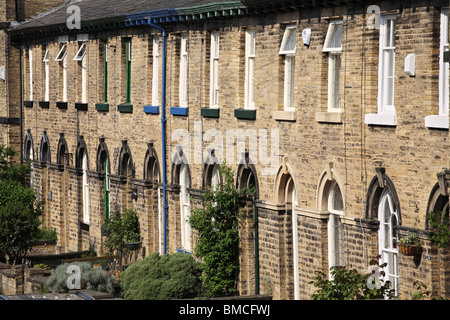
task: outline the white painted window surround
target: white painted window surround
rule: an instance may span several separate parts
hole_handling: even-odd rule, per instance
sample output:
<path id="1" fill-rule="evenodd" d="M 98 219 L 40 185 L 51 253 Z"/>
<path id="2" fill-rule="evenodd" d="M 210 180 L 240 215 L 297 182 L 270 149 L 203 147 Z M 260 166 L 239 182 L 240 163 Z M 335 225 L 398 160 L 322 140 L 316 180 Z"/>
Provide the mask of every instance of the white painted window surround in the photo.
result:
<path id="1" fill-rule="evenodd" d="M 377 113 L 373 114 L 365 114 L 365 124 L 395 126 L 397 125 L 397 115 L 395 109 L 395 101 L 394 97 L 395 89 L 395 30 L 396 17 L 392 15 L 380 16 L 379 58 L 378 75 L 378 82 Z"/>
<path id="2" fill-rule="evenodd" d="M 255 42 L 256 30 L 247 30 L 246 33 L 245 58 L 245 100 L 244 107 L 245 109 L 254 110 L 255 108 L 255 57 L 256 51 L 255 46 Z"/>
<path id="3" fill-rule="evenodd" d="M 436 115 L 425 116 L 425 126 L 429 128 L 449 129 L 449 63 L 444 61 L 444 52 L 449 51 L 449 41 L 448 37 L 449 19 L 449 11 L 447 9 L 441 11 L 440 20 L 440 42 L 439 65 L 439 113 Z"/>
<path id="4" fill-rule="evenodd" d="M 220 34 L 217 32 L 212 32 L 211 35 L 211 39 L 210 56 L 211 54 L 210 63 L 210 107 L 215 109 L 219 108 L 219 50 Z"/>

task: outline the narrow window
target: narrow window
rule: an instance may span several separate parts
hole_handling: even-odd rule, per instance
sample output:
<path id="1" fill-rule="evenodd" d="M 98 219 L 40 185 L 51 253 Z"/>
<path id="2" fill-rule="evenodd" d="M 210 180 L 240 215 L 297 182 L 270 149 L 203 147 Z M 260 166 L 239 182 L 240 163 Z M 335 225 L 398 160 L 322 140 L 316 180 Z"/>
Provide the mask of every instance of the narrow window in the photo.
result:
<path id="1" fill-rule="evenodd" d="M 216 32 L 211 34 L 211 39 L 210 54 L 211 58 L 210 75 L 210 107 L 217 109 L 219 106 L 219 48 L 220 34 Z"/>
<path id="2" fill-rule="evenodd" d="M 67 58 L 66 60 L 67 52 L 67 45 L 63 44 L 55 60 L 56 61 L 60 63 L 60 67 L 62 70 L 62 100 L 63 102 L 67 102 Z"/>
<path id="3" fill-rule="evenodd" d="M 103 46 L 103 90 L 104 102 L 107 103 L 108 101 L 108 43 L 105 42 Z"/>
<path id="4" fill-rule="evenodd" d="M 49 49 L 47 45 L 45 47 L 45 52 L 43 60 L 44 64 L 44 89 L 44 101 L 49 101 L 49 89 L 50 85 L 49 74 L 50 70 L 49 69 Z"/>
<path id="5" fill-rule="evenodd" d="M 88 164 L 86 151 L 83 151 L 82 158 L 82 191 L 83 213 L 83 222 L 88 224 L 90 220 L 89 201 L 89 192 L 88 171 Z"/>
<path id="6" fill-rule="evenodd" d="M 189 186 L 189 176 L 188 169 L 187 165 L 183 163 L 181 165 L 179 177 L 180 189 L 181 223 L 181 242 L 182 250 L 190 252 L 191 251 L 190 238 L 190 226 L 187 221 L 190 216 L 190 196 L 188 190 Z"/>
<path id="7" fill-rule="evenodd" d="M 126 43 L 126 103 L 129 104 L 131 103 L 131 39 L 128 39 Z"/>
<path id="8" fill-rule="evenodd" d="M 438 104 L 439 110 L 437 115 L 430 115 L 425 117 L 425 127 L 448 129 L 449 127 L 449 63 L 444 61 L 444 56 L 445 52 L 449 51 L 449 40 L 448 36 L 449 20 L 449 10 L 442 10 L 440 16 L 440 41 L 439 64 L 439 91 Z"/>
<path id="9" fill-rule="evenodd" d="M 284 55 L 285 59 L 284 60 L 284 111 L 294 111 L 295 109 L 294 103 L 295 73 L 295 64 L 296 42 L 296 25 L 290 25 L 286 27 L 283 38 L 279 53 L 280 55 Z"/>
<path id="10" fill-rule="evenodd" d="M 335 181 L 331 184 L 328 196 L 328 210 L 330 214 L 328 224 L 328 247 L 329 267 L 338 266 L 345 266 L 344 251 L 344 232 L 343 225 L 341 218 L 344 213 L 344 207 L 342 195 L 341 191 L 338 184 Z"/>
<path id="11" fill-rule="evenodd" d="M 87 72 L 86 67 L 87 63 L 86 58 L 86 44 L 84 43 L 80 43 L 79 49 L 76 54 L 74 58 L 74 60 L 79 62 L 81 69 L 81 97 L 82 103 L 87 103 Z"/>
<path id="12" fill-rule="evenodd" d="M 392 287 L 395 291 L 395 294 L 398 294 L 399 275 L 398 268 L 398 259 L 397 236 L 396 228 L 398 224 L 398 217 L 396 205 L 389 189 L 386 189 L 382 194 L 379 201 L 378 210 L 378 217 L 380 224 L 378 235 L 380 255 L 380 264 L 387 263 L 386 269 L 384 270 L 386 273 L 383 280 L 392 282 Z"/>
<path id="13" fill-rule="evenodd" d="M 155 106 L 159 106 L 159 62 L 160 58 L 159 45 L 159 38 L 154 36 L 153 41 L 153 60 L 152 67 L 153 71 L 152 76 L 152 105 Z"/>
<path id="14" fill-rule="evenodd" d="M 448 36 L 449 20 L 449 11 L 441 11 L 441 23 L 440 44 L 439 67 L 439 115 L 443 115 L 448 117 L 449 111 L 449 63 L 444 61 L 444 53 L 449 50 L 449 40 Z"/>
<path id="15" fill-rule="evenodd" d="M 341 62 L 343 26 L 342 21 L 332 21 L 329 26 L 323 49 L 323 52 L 328 52 L 328 112 L 341 112 L 340 93 Z"/>
<path id="16" fill-rule="evenodd" d="M 33 51 L 31 47 L 29 47 L 28 50 L 28 55 L 29 73 L 29 100 L 32 101 L 33 101 Z"/>
<path id="17" fill-rule="evenodd" d="M 255 47 L 255 38 L 256 34 L 255 30 L 246 30 L 245 55 L 245 90 L 244 96 L 245 94 L 245 98 L 244 109 L 255 109 Z"/>
<path id="18" fill-rule="evenodd" d="M 109 162 L 107 156 L 105 156 L 104 159 L 103 163 L 103 167 L 105 175 L 104 180 L 104 185 L 105 195 L 104 199 L 105 205 L 105 221 L 108 221 L 110 216 L 110 181 Z"/>
<path id="19" fill-rule="evenodd" d="M 179 106 L 182 107 L 187 107 L 187 84 L 188 62 L 188 58 L 187 39 L 187 35 L 182 35 L 181 38 L 180 61 L 180 66 L 179 93 Z"/>
<path id="20" fill-rule="evenodd" d="M 395 78 L 394 80 L 395 72 L 395 17 L 382 17 L 380 25 L 380 45 L 379 68 L 379 82 L 378 111 L 381 113 L 395 113 L 394 98 Z"/>

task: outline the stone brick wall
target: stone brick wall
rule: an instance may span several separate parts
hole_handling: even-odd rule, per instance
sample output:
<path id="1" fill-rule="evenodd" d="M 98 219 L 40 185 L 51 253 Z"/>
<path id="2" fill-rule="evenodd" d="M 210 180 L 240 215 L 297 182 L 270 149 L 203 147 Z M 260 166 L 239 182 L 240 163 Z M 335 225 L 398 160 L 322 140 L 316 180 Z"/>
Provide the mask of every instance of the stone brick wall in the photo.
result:
<path id="1" fill-rule="evenodd" d="M 259 154 L 250 154 L 258 180 L 259 244 L 261 294 L 273 294 L 275 299 L 294 299 L 294 274 L 299 273 L 299 296 L 307 300 L 315 288 L 310 284 L 316 270 L 328 271 L 328 238 L 327 223 L 329 214 L 320 184 L 325 172 L 331 172 L 330 181 L 339 181 L 345 207 L 343 219 L 345 256 L 346 263 L 364 272 L 378 252 L 378 217 L 366 215 L 370 182 L 377 175 L 376 168 L 383 168 L 395 187 L 401 210 L 401 235 L 408 227 L 420 233 L 423 249 L 419 261 L 399 254 L 400 296 L 408 299 L 414 290 L 412 282 L 419 278 L 441 295 L 445 294 L 447 255 L 431 245 L 425 233 L 428 200 L 438 172 L 447 165 L 448 131 L 427 129 L 424 125 L 424 117 L 438 112 L 438 89 L 439 8 L 415 2 L 413 6 L 400 9 L 383 3 L 383 10 L 397 15 L 395 74 L 395 101 L 398 123 L 396 127 L 370 126 L 364 123 L 365 114 L 377 112 L 379 30 L 366 28 L 366 8 L 315 9 L 249 17 L 232 18 L 168 26 L 167 63 L 167 173 L 168 183 L 167 250 L 172 253 L 181 247 L 181 227 L 179 189 L 173 164 L 174 151 L 180 144 L 189 160 L 191 208 L 199 207 L 204 175 L 202 156 L 211 147 L 237 171 L 241 157 L 236 139 L 227 149 L 227 130 L 267 129 L 269 134 L 276 129 L 279 133 L 278 165 L 272 174 L 262 174 L 271 165 L 263 163 Z M 58 228 L 58 245 L 72 251 L 102 248 L 101 226 L 104 222 L 103 181 L 97 170 L 99 138 L 104 138 L 111 166 L 111 205 L 136 209 L 140 218 L 145 255 L 160 250 L 157 186 L 144 179 L 145 156 L 149 143 L 153 143 L 162 170 L 161 116 L 143 113 L 142 106 L 152 104 L 152 41 L 155 29 L 135 28 L 93 32 L 87 44 L 88 111 L 75 110 L 74 104 L 80 100 L 80 65 L 72 59 L 80 45 L 70 35 L 68 44 L 68 109 L 56 109 L 56 101 L 60 101 L 61 81 L 54 58 L 60 49 L 56 38 L 37 39 L 27 43 L 33 50 L 35 100 L 32 108 L 24 108 L 24 131 L 30 129 L 34 144 L 34 154 L 38 155 L 42 131 L 47 131 L 53 165 L 56 161 L 58 141 L 62 132 L 66 138 L 70 162 L 64 166 L 35 166 L 35 188 L 46 201 L 44 223 Z M 328 56 L 322 50 L 330 19 L 340 17 L 344 22 L 341 89 L 342 121 L 316 121 L 316 114 L 327 112 Z M 295 111 L 293 121 L 281 120 L 273 111 L 283 111 L 284 59 L 279 53 L 285 25 L 297 23 L 297 47 L 295 59 Z M 244 108 L 245 28 L 255 28 L 256 34 L 255 80 L 256 104 L 256 120 L 236 119 L 233 111 Z M 212 31 L 220 31 L 219 85 L 220 118 L 203 118 L 199 109 L 209 107 L 210 40 Z M 242 230 L 240 294 L 254 294 L 254 242 L 253 223 L 250 217 Z M 84 139 L 88 151 L 91 224 L 88 231 L 80 228 L 82 213 L 81 176 L 76 166 L 77 144 L 81 135 Z M 169 108 L 178 105 L 180 34 L 186 31 L 188 35 L 188 116 L 170 116 Z M 117 105 L 125 102 L 124 37 L 131 37 L 132 51 L 131 88 L 132 113 L 119 113 Z M 284 182 L 277 173 L 279 168 L 286 170 L 295 182 L 299 204 L 293 208 L 298 219 L 293 228 L 292 210 L 286 210 Z M 51 80 L 49 109 L 41 108 L 37 102 L 43 99 L 43 42 L 49 39 Z M 103 102 L 101 44 L 102 39 L 108 40 L 108 95 L 109 111 L 97 111 L 94 104 Z M 119 175 L 120 156 L 124 140 L 130 149 L 134 174 L 127 177 Z M 416 77 L 407 77 L 403 70 L 403 61 L 408 53 L 416 53 Z M 306 27 L 312 30 L 311 44 L 308 48 L 302 44 L 301 33 Z M 214 128 L 220 131 L 223 142 L 206 137 Z M 298 266 L 294 266 L 294 231 L 297 235 Z M 11 49 L 10 68 L 18 68 L 16 52 Z M 259 143 L 246 139 L 245 148 L 248 152 Z M 182 129 L 190 132 L 189 142 L 178 136 Z M 17 73 L 10 71 L 11 85 L 17 82 Z M 133 186 L 138 190 L 137 200 L 130 199 Z M 50 191 L 53 199 L 46 199 Z"/>

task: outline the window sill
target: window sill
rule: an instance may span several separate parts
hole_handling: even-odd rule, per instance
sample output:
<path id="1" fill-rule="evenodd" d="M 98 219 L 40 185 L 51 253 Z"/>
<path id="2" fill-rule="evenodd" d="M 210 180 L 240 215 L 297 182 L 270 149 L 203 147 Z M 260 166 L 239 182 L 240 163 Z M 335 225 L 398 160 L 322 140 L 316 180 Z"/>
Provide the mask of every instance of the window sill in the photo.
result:
<path id="1" fill-rule="evenodd" d="M 98 111 L 108 112 L 109 110 L 109 104 L 107 103 L 98 103 L 95 105 L 95 109 Z"/>
<path id="2" fill-rule="evenodd" d="M 159 106 L 158 106 L 147 105 L 143 107 L 143 109 L 144 113 L 149 114 L 159 114 Z"/>
<path id="3" fill-rule="evenodd" d="M 273 116 L 274 119 L 278 121 L 296 121 L 297 116 L 297 112 L 295 111 L 274 111 L 272 116 Z"/>
<path id="4" fill-rule="evenodd" d="M 184 107 L 175 106 L 170 108 L 170 112 L 172 115 L 183 116 L 188 116 L 188 112 L 189 108 L 185 107 Z"/>
<path id="5" fill-rule="evenodd" d="M 365 117 L 365 124 L 371 125 L 392 126 L 396 126 L 397 124 L 397 115 L 395 114 L 382 113 L 378 113 L 376 114 L 366 114 Z"/>
<path id="6" fill-rule="evenodd" d="M 39 101 L 39 106 L 42 108 L 49 108 L 49 101 Z"/>
<path id="7" fill-rule="evenodd" d="M 449 116 L 447 115 L 431 115 L 425 117 L 425 126 L 428 128 L 445 129 L 449 129 Z"/>
<path id="8" fill-rule="evenodd" d="M 68 103 L 63 101 L 60 101 L 56 102 L 56 107 L 59 109 L 67 109 L 68 107 Z"/>
<path id="9" fill-rule="evenodd" d="M 88 104 L 86 103 L 75 103 L 75 109 L 76 109 L 80 111 L 87 111 L 88 109 Z"/>
<path id="10" fill-rule="evenodd" d="M 234 111 L 234 115 L 237 119 L 246 120 L 255 120 L 256 118 L 256 110 L 239 109 L 235 109 Z"/>
<path id="11" fill-rule="evenodd" d="M 132 113 L 133 111 L 133 105 L 131 104 L 120 104 L 117 106 L 117 110 L 121 113 Z"/>
<path id="12" fill-rule="evenodd" d="M 33 107 L 33 101 L 24 101 L 24 107 L 31 108 Z"/>
<path id="13" fill-rule="evenodd" d="M 201 111 L 201 116 L 207 118 L 219 118 L 220 114 L 220 109 L 208 108 L 202 108 Z"/>
<path id="14" fill-rule="evenodd" d="M 315 120 L 318 122 L 325 123 L 342 123 L 342 112 L 316 112 L 315 116 Z"/>

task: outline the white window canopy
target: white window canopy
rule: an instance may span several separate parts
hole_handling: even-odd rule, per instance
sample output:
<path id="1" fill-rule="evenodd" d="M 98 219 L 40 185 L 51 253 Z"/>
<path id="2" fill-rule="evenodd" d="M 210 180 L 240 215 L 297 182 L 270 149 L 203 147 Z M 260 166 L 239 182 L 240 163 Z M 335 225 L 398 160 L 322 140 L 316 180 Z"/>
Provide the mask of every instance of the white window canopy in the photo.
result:
<path id="1" fill-rule="evenodd" d="M 282 42 L 279 53 L 280 55 L 284 55 L 295 54 L 296 52 L 296 25 L 288 25 L 285 30 Z"/>
<path id="2" fill-rule="evenodd" d="M 86 45 L 84 42 L 80 47 L 77 53 L 74 58 L 74 61 L 81 61 L 84 57 L 86 53 Z"/>
<path id="3" fill-rule="evenodd" d="M 64 57 L 65 58 L 67 51 L 67 46 L 65 45 L 64 44 L 61 48 L 61 49 L 55 59 L 55 61 L 59 61 L 57 62 L 63 61 Z"/>
<path id="4" fill-rule="evenodd" d="M 323 48 L 323 52 L 333 52 L 340 53 L 342 50 L 343 27 L 343 22 L 341 21 L 334 21 L 330 22 L 326 38 L 324 44 Z"/>

